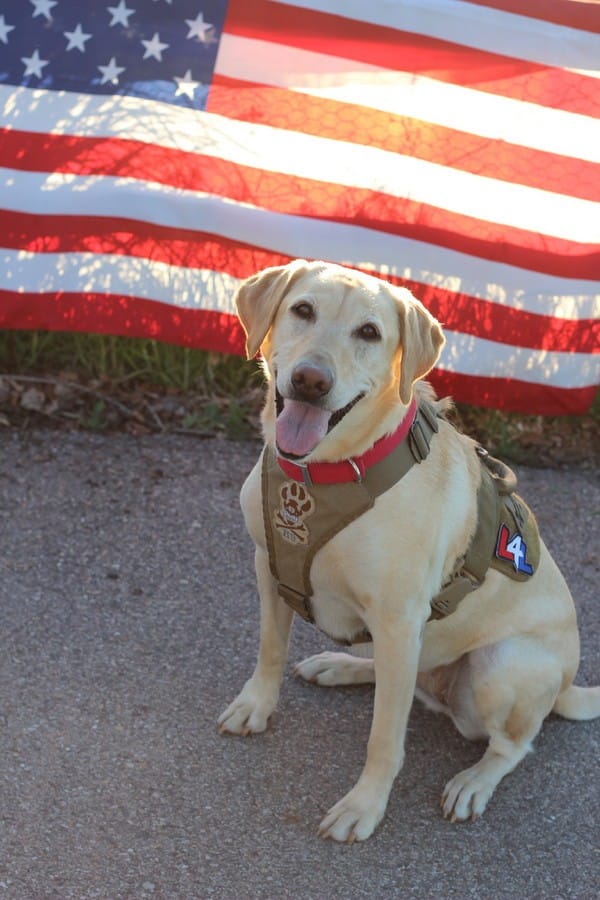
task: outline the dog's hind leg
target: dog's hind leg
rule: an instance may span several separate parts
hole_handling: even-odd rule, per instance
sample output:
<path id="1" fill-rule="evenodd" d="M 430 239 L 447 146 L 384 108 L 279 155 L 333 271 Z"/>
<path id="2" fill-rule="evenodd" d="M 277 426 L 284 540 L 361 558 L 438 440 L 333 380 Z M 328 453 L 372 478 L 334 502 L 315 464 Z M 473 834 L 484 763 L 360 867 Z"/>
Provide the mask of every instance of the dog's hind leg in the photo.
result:
<path id="1" fill-rule="evenodd" d="M 444 816 L 452 821 L 461 821 L 478 818 L 483 812 L 495 789 L 505 775 L 512 771 L 532 748 L 532 742 L 539 731 L 544 719 L 551 711 L 561 687 L 560 665 L 555 657 L 532 639 L 519 638 L 507 640 L 488 648 L 470 654 L 469 661 L 474 705 L 490 742 L 480 762 L 454 776 L 446 786 L 441 801 Z"/>
<path id="2" fill-rule="evenodd" d="M 372 658 L 360 658 L 344 652 L 336 652 L 326 651 L 310 657 L 295 665 L 294 673 L 309 682 L 323 686 L 335 686 L 374 683 L 375 679 L 374 663 Z"/>

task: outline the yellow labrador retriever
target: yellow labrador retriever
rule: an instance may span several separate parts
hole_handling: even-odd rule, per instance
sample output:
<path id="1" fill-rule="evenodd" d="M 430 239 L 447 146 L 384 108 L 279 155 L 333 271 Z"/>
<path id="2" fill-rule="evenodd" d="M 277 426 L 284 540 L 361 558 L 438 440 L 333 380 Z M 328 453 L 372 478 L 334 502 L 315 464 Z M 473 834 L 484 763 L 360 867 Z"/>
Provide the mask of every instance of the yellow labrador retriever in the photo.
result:
<path id="1" fill-rule="evenodd" d="M 390 790 L 403 761 L 407 719 L 415 693 L 431 707 L 449 714 L 463 735 L 489 741 L 483 759 L 451 780 L 442 794 L 443 815 L 456 821 L 480 816 L 498 783 L 527 753 L 546 716 L 552 711 L 576 720 L 600 715 L 600 689 L 572 685 L 580 657 L 575 609 L 567 585 L 541 539 L 525 537 L 517 525 L 499 524 L 491 554 L 496 565 L 479 578 L 462 570 L 459 579 L 471 589 L 444 610 L 444 593 L 468 558 L 481 515 L 480 494 L 490 478 L 474 443 L 444 420 L 444 408 L 421 380 L 436 363 L 444 340 L 440 325 L 408 291 L 337 265 L 299 261 L 264 270 L 241 284 L 236 300 L 250 358 L 261 349 L 269 385 L 263 416 L 265 450 L 241 491 L 241 506 L 254 543 L 261 618 L 259 658 L 253 674 L 219 720 L 221 732 L 246 735 L 264 731 L 277 702 L 294 610 L 342 643 L 372 641 L 372 658 L 329 651 L 302 661 L 295 671 L 305 679 L 323 685 L 375 682 L 374 712 L 364 768 L 355 786 L 324 816 L 319 833 L 339 841 L 365 840 L 384 816 Z M 499 472 L 500 493 L 510 494 L 510 474 Z M 517 579 L 502 571 L 502 559 Z M 437 618 L 429 618 L 438 597 Z"/>

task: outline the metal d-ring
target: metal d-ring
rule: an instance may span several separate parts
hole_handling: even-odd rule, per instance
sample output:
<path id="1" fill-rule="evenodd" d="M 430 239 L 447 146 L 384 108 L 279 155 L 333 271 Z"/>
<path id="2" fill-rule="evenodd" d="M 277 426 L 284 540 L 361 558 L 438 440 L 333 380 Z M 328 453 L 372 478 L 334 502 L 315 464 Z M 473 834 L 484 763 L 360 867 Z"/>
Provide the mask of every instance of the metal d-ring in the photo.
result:
<path id="1" fill-rule="evenodd" d="M 353 458 L 346 459 L 353 469 L 356 475 L 356 483 L 361 484 L 363 480 L 362 474 L 358 465 Z"/>

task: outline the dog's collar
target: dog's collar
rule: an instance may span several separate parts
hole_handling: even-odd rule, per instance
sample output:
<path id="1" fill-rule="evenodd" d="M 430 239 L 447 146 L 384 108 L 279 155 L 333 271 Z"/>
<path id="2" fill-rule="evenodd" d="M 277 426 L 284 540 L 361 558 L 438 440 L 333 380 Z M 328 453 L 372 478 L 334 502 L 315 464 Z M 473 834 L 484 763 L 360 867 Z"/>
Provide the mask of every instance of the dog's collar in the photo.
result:
<path id="1" fill-rule="evenodd" d="M 302 463 L 294 462 L 277 455 L 277 461 L 280 468 L 286 475 L 296 481 L 307 485 L 316 484 L 330 484 L 354 482 L 362 482 L 368 469 L 388 456 L 409 434 L 417 416 L 417 402 L 413 398 L 405 416 L 395 431 L 377 441 L 371 448 L 361 455 L 336 462 L 324 462 Z"/>

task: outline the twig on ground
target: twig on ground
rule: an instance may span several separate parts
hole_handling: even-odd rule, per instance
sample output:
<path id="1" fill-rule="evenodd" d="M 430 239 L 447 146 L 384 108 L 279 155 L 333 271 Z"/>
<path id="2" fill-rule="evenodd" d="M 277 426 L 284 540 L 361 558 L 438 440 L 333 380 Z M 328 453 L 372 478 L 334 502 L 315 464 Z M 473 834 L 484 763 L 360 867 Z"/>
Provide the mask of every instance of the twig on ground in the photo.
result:
<path id="1" fill-rule="evenodd" d="M 138 421 L 142 418 L 138 412 L 129 408 L 120 402 L 109 396 L 96 390 L 72 381 L 44 376 L 31 376 L 18 374 L 0 373 L 0 379 L 5 379 L 9 382 L 34 383 L 55 386 L 68 386 L 69 388 L 94 397 L 112 406 L 128 418 L 132 418 Z"/>

